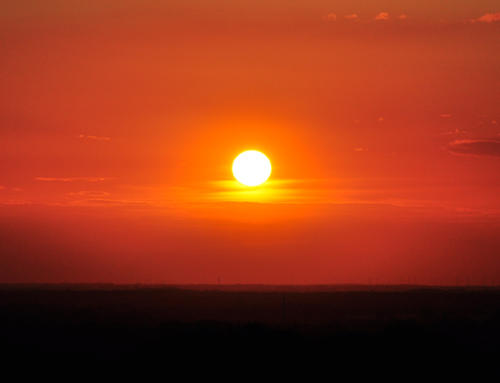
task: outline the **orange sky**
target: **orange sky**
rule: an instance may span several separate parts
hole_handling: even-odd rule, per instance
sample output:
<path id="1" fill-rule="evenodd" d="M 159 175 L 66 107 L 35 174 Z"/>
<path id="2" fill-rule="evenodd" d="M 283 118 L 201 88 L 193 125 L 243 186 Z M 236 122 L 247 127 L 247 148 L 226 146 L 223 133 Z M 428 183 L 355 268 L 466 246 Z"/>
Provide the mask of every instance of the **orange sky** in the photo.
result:
<path id="1" fill-rule="evenodd" d="M 128 282 L 215 283 L 218 276 L 226 283 L 500 283 L 500 8 L 494 0 L 407 1 L 245 0 L 186 1 L 132 0 L 123 1 L 23 0 L 2 5 L 0 20 L 0 282 Z M 245 148 L 264 151 L 274 164 L 271 181 L 252 191 L 237 186 L 231 175 L 232 159 Z"/>

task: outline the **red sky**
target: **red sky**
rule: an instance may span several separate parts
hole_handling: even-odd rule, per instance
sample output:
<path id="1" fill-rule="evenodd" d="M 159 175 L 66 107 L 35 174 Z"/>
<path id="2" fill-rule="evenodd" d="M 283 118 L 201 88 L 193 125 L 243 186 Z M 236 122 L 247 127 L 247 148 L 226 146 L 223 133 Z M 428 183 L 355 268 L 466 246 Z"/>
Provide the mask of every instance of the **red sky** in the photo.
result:
<path id="1" fill-rule="evenodd" d="M 0 15 L 0 282 L 216 283 L 218 276 L 226 283 L 373 283 L 500 284 L 500 8 L 494 0 L 402 1 L 266 0 L 100 1 L 22 0 L 2 5 Z M 245 148 L 264 151 L 273 162 L 273 174 L 268 184 L 253 191 L 238 186 L 231 176 L 231 161 Z"/>

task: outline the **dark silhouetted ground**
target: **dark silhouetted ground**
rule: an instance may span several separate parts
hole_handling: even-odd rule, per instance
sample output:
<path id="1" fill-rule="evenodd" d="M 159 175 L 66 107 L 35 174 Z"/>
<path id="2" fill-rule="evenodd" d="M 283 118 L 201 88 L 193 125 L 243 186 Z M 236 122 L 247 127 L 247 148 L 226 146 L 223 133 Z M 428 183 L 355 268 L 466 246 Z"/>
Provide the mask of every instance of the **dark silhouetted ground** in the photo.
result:
<path id="1" fill-rule="evenodd" d="M 102 285 L 2 285 L 0 289 L 0 338 L 5 360 L 43 361 L 47 360 L 132 361 L 137 362 L 166 360 L 172 356 L 215 355 L 247 357 L 253 353 L 269 356 L 334 358 L 339 355 L 407 355 L 412 358 L 422 355 L 461 355 L 475 353 L 487 355 L 500 352 L 500 290 L 495 288 L 452 288 L 335 286 L 283 287 L 249 286 L 124 286 Z"/>

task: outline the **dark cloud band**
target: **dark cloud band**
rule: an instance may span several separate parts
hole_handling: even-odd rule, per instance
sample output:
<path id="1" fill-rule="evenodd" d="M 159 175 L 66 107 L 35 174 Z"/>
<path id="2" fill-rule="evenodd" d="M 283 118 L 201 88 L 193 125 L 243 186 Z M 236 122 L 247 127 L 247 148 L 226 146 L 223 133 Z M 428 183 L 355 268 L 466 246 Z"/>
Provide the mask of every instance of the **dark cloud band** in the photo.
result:
<path id="1" fill-rule="evenodd" d="M 448 146 L 448 150 L 453 153 L 458 154 L 470 155 L 487 156 L 493 156 L 500 157 L 500 141 L 494 140 L 457 140 L 452 142 Z"/>

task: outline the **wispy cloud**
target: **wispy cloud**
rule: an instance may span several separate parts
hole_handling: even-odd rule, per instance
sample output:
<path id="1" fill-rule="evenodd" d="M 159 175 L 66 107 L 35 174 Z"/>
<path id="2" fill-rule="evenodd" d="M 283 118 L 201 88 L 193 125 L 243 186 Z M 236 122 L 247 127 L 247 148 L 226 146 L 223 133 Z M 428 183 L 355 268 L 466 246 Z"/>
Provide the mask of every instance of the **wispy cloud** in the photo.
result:
<path id="1" fill-rule="evenodd" d="M 439 134 L 442 135 L 457 135 L 466 134 L 467 132 L 467 131 L 456 128 L 455 129 L 446 131 Z"/>
<path id="2" fill-rule="evenodd" d="M 347 20 L 355 21 L 359 21 L 361 20 L 358 14 L 356 13 L 347 14 L 343 16 L 338 16 L 335 12 L 331 12 L 322 18 L 325 19 L 323 20 L 334 22 L 338 20 L 341 17 Z M 387 12 L 379 12 L 372 20 L 381 21 L 391 20 L 390 14 Z M 394 17 L 400 20 L 406 20 L 408 17 L 408 15 L 403 13 L 398 16 Z"/>
<path id="3" fill-rule="evenodd" d="M 495 12 L 497 13 L 487 13 L 480 17 L 476 19 L 472 20 L 472 22 L 478 22 L 487 23 L 491 23 L 500 21 L 500 12 Z"/>
<path id="4" fill-rule="evenodd" d="M 389 13 L 385 12 L 381 12 L 375 16 L 375 20 L 389 20 Z"/>
<path id="5" fill-rule="evenodd" d="M 83 191 L 75 192 L 71 192 L 67 194 L 70 197 L 76 197 L 95 198 L 104 198 L 110 196 L 110 192 L 100 191 L 89 190 L 85 190 Z"/>
<path id="6" fill-rule="evenodd" d="M 106 136 L 102 136 L 88 135 L 81 134 L 77 137 L 82 140 L 102 141 L 111 141 L 111 138 Z"/>
<path id="7" fill-rule="evenodd" d="M 348 20 L 358 20 L 359 18 L 360 17 L 356 14 L 354 13 L 352 14 L 344 15 L 344 18 Z"/>
<path id="8" fill-rule="evenodd" d="M 32 201 L 27 200 L 15 199 L 7 199 L 9 200 L 0 201 L 0 205 L 15 206 L 27 205 L 32 204 Z"/>
<path id="9" fill-rule="evenodd" d="M 20 192 L 24 190 L 18 187 L 9 187 L 2 185 L 0 185 L 0 190 L 8 190 L 14 192 Z"/>
<path id="10" fill-rule="evenodd" d="M 101 182 L 109 179 L 110 178 L 102 177 L 35 177 L 36 182 L 37 181 L 46 182 Z"/>
<path id="11" fill-rule="evenodd" d="M 333 22 L 337 20 L 337 16 L 336 13 L 331 12 L 325 16 L 324 19 L 328 21 L 332 21 Z"/>
<path id="12" fill-rule="evenodd" d="M 491 156 L 500 157 L 500 141 L 496 140 L 481 140 L 477 139 L 475 140 L 469 139 L 467 140 L 456 140 L 451 142 L 448 146 L 449 151 L 455 154 L 469 155 L 482 156 Z"/>

